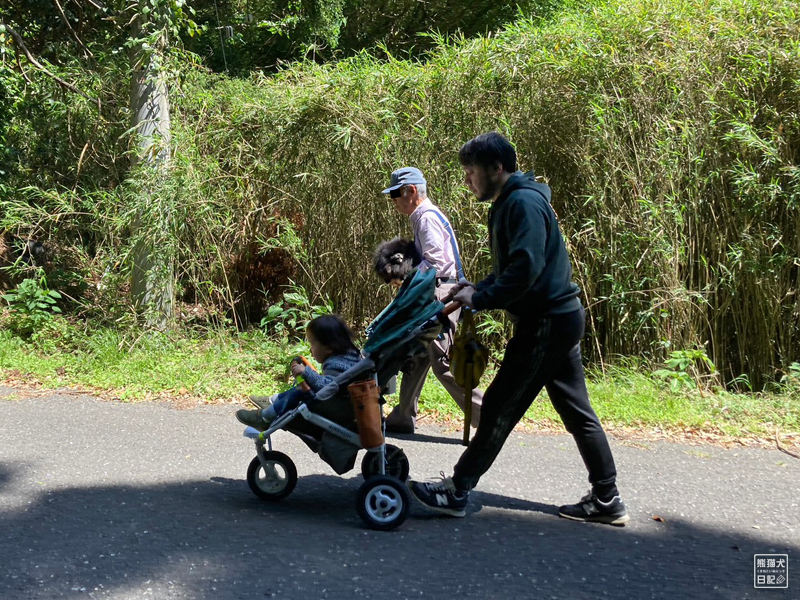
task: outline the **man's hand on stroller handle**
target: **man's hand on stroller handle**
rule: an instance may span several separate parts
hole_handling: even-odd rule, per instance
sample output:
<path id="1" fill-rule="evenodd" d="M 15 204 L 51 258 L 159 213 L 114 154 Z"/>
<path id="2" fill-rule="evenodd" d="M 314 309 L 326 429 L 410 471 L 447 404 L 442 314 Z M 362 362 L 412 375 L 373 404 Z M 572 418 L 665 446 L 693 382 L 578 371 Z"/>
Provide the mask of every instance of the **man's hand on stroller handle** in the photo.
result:
<path id="1" fill-rule="evenodd" d="M 446 316 L 464 306 L 472 309 L 472 296 L 475 291 L 475 284 L 463 278 L 458 283 L 454 285 L 446 296 L 441 301 L 447 305 L 441 314 Z"/>
<path id="2" fill-rule="evenodd" d="M 474 307 L 472 300 L 473 295 L 476 291 L 474 286 L 468 285 L 470 286 L 463 286 L 457 293 L 453 295 L 452 299 L 452 303 L 460 306 L 464 306 L 470 309 Z"/>
<path id="3" fill-rule="evenodd" d="M 445 304 L 449 302 L 454 299 L 457 294 L 462 290 L 466 288 L 472 288 L 474 291 L 475 284 L 471 282 L 464 278 L 462 278 L 451 288 L 446 296 L 442 300 Z"/>
<path id="4" fill-rule="evenodd" d="M 465 306 L 471 309 L 473 308 L 472 300 L 472 296 L 476 289 L 470 287 L 466 287 L 452 298 L 442 311 L 441 314 L 446 316 Z"/>

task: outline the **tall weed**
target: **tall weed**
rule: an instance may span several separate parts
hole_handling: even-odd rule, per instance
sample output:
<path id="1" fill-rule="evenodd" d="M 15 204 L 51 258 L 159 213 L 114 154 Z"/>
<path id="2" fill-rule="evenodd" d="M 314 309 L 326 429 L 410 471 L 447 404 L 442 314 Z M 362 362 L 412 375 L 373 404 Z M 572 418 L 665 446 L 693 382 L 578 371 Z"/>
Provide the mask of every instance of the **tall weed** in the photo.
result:
<path id="1" fill-rule="evenodd" d="M 334 64 L 292 63 L 276 75 L 234 79 L 209 73 L 188 59 L 173 84 L 173 158 L 171 181 L 162 183 L 160 201 L 174 213 L 166 226 L 154 216 L 154 232 L 167 234 L 183 301 L 213 307 L 212 313 L 241 327 L 259 323 L 290 280 L 305 288 L 313 302 L 326 297 L 356 328 L 370 320 L 390 298 L 369 270 L 371 250 L 383 239 L 410 233 L 407 222 L 379 196 L 393 169 L 408 164 L 420 167 L 429 179 L 431 197 L 449 214 L 459 238 L 468 276 L 474 280 L 488 273 L 486 210 L 464 187 L 456 153 L 463 142 L 488 129 L 500 129 L 517 145 L 521 169 L 532 169 L 554 188 L 554 206 L 565 232 L 589 316 L 585 353 L 601 366 L 621 355 L 638 355 L 655 363 L 684 348 L 703 348 L 726 382 L 744 374 L 758 390 L 800 357 L 800 31 L 795 2 L 743 0 L 617 0 L 555 10 L 546 21 L 524 17 L 498 34 L 471 39 L 441 38 L 423 60 L 401 60 L 384 50 L 361 53 Z M 97 199 L 89 226 L 103 243 L 90 260 L 101 260 L 114 272 L 123 272 L 125 251 L 123 193 L 82 194 L 79 187 L 58 197 Z M 94 217 L 109 213 L 121 226 L 103 234 Z M 66 241 L 69 225 L 63 220 L 48 231 Z M 508 324 L 486 323 L 500 343 Z"/>

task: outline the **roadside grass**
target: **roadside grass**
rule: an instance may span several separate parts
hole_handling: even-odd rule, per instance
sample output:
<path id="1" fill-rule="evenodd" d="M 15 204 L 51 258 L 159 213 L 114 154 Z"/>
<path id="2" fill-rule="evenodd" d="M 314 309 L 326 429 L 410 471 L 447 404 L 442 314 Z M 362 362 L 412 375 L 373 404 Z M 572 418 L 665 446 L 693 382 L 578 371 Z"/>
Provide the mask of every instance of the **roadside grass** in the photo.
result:
<path id="1" fill-rule="evenodd" d="M 772 437 L 777 429 L 783 434 L 800 435 L 800 392 L 786 388 L 773 393 L 735 394 L 720 390 L 710 391 L 686 390 L 680 393 L 674 393 L 643 369 L 611 367 L 604 373 L 591 369 L 587 371 L 587 384 L 592 405 L 606 428 L 658 429 L 679 433 L 703 431 L 733 437 Z M 438 382 L 429 374 L 420 399 L 420 415 L 428 414 L 434 420 L 458 423 L 463 420 L 463 415 Z M 563 425 L 544 390 L 526 413 L 522 423 L 548 429 L 563 430 Z M 485 387 L 491 380 L 494 372 L 488 369 L 480 383 Z"/>
<path id="2" fill-rule="evenodd" d="M 236 335 L 212 333 L 192 337 L 151 333 L 137 336 L 104 329 L 71 340 L 69 348 L 37 348 L 6 332 L 0 332 L 0 381 L 31 383 L 47 388 L 74 387 L 128 401 L 181 398 L 203 403 L 245 403 L 249 394 L 270 394 L 286 389 L 290 384 L 286 366 L 296 354 L 309 355 L 307 344 L 299 341 L 276 342 L 257 332 Z M 586 373 L 593 406 L 605 425 L 611 428 L 658 428 L 665 431 L 710 431 L 733 437 L 771 437 L 777 428 L 782 434 L 800 433 L 800 395 L 797 390 L 785 389 L 773 393 L 734 394 L 718 390 L 672 392 L 641 367 L 610 367 L 603 373 L 591 369 Z M 430 374 L 420 399 L 420 412 L 428 422 L 446 423 L 456 426 L 463 418 L 455 404 Z M 523 423 L 545 428 L 564 429 L 544 391 L 527 412 Z M 480 383 L 485 387 L 491 380 L 493 370 L 489 369 Z M 397 396 L 387 398 L 390 405 L 397 403 Z"/>
<path id="3" fill-rule="evenodd" d="M 39 384 L 47 388 L 74 387 L 107 392 L 124 401 L 138 401 L 161 397 L 187 396 L 206 402 L 232 402 L 252 394 L 274 393 L 288 388 L 287 367 L 292 357 L 298 354 L 308 354 L 307 346 L 301 342 L 278 344 L 258 333 L 235 336 L 213 334 L 202 337 L 172 337 L 154 332 L 137 338 L 109 330 L 101 330 L 78 341 L 72 350 L 55 349 L 39 350 L 7 333 L 0 333 L 0 371 L 0 375 Z"/>

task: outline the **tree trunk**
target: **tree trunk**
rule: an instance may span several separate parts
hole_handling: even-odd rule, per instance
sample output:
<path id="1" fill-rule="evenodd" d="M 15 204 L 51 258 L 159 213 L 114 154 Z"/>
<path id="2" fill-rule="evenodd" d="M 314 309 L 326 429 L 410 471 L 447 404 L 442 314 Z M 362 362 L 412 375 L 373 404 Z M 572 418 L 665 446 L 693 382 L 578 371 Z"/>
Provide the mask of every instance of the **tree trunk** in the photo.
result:
<path id="1" fill-rule="evenodd" d="M 147 206 L 141 208 L 134 223 L 132 235 L 139 240 L 134 249 L 131 288 L 134 304 L 150 326 L 164 328 L 172 316 L 174 300 L 174 268 L 170 243 L 158 245 L 159 238 L 168 241 L 171 215 L 165 205 L 159 208 L 161 186 L 152 182 L 162 182 L 168 174 L 170 154 L 170 115 L 167 87 L 152 55 L 146 55 L 140 47 L 131 52 L 131 61 L 133 70 L 131 88 L 132 125 L 136 133 L 138 148 L 135 163 L 147 167 L 153 171 L 142 191 L 145 196 Z"/>

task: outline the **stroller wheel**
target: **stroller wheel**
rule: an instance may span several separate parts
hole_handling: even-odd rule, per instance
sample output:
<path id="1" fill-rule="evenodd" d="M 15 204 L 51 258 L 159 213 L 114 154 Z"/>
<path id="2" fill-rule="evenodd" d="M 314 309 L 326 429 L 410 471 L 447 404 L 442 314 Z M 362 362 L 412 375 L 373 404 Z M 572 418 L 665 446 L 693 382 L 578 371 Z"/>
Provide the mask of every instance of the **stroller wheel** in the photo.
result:
<path id="1" fill-rule="evenodd" d="M 386 462 L 386 475 L 398 478 L 402 483 L 408 479 L 410 468 L 408 459 L 403 450 L 396 446 L 389 444 L 385 444 Z M 380 474 L 380 463 L 381 457 L 380 452 L 367 452 L 362 459 L 361 470 L 363 476 L 365 480 Z"/>
<path id="2" fill-rule="evenodd" d="M 258 455 L 251 462 L 247 471 L 247 481 L 250 488 L 256 496 L 264 500 L 275 501 L 286 497 L 292 492 L 297 482 L 297 470 L 292 460 L 285 454 L 275 451 L 265 451 L 266 467 L 261 462 Z"/>
<path id="3" fill-rule="evenodd" d="M 378 475 L 369 479 L 361 485 L 358 495 L 357 512 L 366 525 L 373 529 L 386 531 L 395 529 L 405 521 L 409 512 L 411 499 L 410 494 L 405 484 L 394 477 Z"/>

